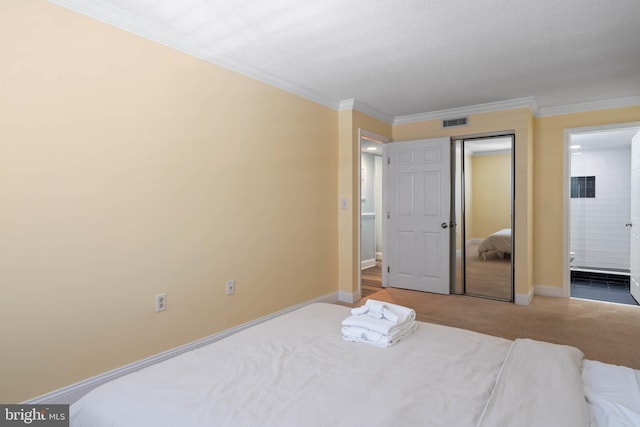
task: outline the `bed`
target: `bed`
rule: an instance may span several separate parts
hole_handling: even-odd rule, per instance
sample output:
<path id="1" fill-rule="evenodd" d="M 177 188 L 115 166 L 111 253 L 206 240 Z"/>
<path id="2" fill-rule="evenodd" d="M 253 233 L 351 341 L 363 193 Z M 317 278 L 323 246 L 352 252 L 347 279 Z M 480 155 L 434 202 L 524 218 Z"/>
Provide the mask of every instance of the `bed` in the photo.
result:
<path id="1" fill-rule="evenodd" d="M 396 345 L 383 349 L 364 344 L 344 341 L 340 333 L 341 320 L 350 315 L 349 307 L 317 302 L 257 325 L 221 340 L 117 379 L 93 390 L 70 407 L 71 427 L 176 426 L 194 427 L 205 426 L 519 426 L 640 425 L 640 380 L 639 371 L 583 360 L 582 353 L 576 348 L 525 339 L 513 341 L 460 329 L 420 322 L 416 330 Z M 616 383 L 624 385 L 624 399 L 616 387 Z"/>
<path id="2" fill-rule="evenodd" d="M 478 247 L 478 256 L 485 260 L 489 252 L 495 251 L 500 259 L 504 258 L 504 254 L 512 254 L 512 236 L 511 229 L 503 229 L 492 234 L 482 241 Z"/>

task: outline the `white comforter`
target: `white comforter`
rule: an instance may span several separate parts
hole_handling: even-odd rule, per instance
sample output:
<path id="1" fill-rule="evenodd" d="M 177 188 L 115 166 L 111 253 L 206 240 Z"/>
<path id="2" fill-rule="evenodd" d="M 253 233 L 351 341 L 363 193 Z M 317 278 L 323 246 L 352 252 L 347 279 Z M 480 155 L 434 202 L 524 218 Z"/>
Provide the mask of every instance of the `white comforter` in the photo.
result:
<path id="1" fill-rule="evenodd" d="M 96 389 L 71 406 L 71 427 L 212 426 L 509 426 L 586 426 L 588 417 L 580 382 L 581 353 L 573 348 L 524 340 L 512 341 L 459 329 L 419 322 L 417 330 L 396 346 L 385 349 L 344 341 L 340 333 L 342 320 L 349 315 L 349 308 L 328 304 L 312 304 L 209 345 L 115 380 Z"/>
<path id="2" fill-rule="evenodd" d="M 478 249 L 478 255 L 483 258 L 485 258 L 487 252 L 494 251 L 498 252 L 498 253 L 501 258 L 505 254 L 512 254 L 512 240 L 511 229 L 503 229 L 490 235 L 479 244 Z"/>
<path id="3" fill-rule="evenodd" d="M 590 409 L 591 426 L 640 426 L 640 371 L 621 366 L 617 366 L 584 359 L 582 372 L 585 396 L 587 402 Z"/>

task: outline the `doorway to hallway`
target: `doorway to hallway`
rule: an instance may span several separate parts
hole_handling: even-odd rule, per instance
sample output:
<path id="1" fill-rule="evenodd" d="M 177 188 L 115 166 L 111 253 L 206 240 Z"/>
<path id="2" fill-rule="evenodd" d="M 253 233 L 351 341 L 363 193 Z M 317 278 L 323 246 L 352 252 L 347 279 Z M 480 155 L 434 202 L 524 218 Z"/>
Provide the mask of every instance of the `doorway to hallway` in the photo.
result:
<path id="1" fill-rule="evenodd" d="M 359 258 L 360 262 L 359 277 L 360 297 L 366 297 L 383 289 L 383 276 L 382 269 L 384 249 L 383 226 L 384 217 L 383 210 L 383 165 L 382 158 L 384 145 L 389 139 L 360 129 L 359 146 L 359 212 L 360 223 L 359 232 Z"/>

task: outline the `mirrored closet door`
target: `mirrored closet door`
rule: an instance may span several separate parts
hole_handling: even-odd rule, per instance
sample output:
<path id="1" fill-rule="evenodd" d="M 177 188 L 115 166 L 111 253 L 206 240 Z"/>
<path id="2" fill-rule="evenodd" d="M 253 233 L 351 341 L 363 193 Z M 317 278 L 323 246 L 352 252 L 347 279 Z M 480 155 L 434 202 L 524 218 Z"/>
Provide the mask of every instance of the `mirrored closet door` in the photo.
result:
<path id="1" fill-rule="evenodd" d="M 513 261 L 514 253 L 513 225 L 514 135 L 501 135 L 497 136 L 454 140 L 452 144 L 453 193 L 452 202 L 452 223 L 456 225 L 452 230 L 452 265 L 453 275 L 452 292 L 513 302 Z"/>

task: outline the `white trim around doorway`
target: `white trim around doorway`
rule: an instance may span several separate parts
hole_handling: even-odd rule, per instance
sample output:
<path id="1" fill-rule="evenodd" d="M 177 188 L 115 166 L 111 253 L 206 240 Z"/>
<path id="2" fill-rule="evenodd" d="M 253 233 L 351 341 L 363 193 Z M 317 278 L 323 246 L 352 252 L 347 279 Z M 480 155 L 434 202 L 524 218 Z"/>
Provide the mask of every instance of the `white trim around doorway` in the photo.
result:
<path id="1" fill-rule="evenodd" d="M 353 204 L 358 206 L 354 210 L 357 214 L 358 223 L 360 223 L 362 214 L 361 209 L 361 189 L 362 179 L 361 172 L 362 168 L 361 159 L 362 147 L 361 145 L 362 139 L 365 139 L 379 143 L 383 145 L 383 152 L 386 150 L 384 144 L 389 143 L 392 139 L 358 127 L 358 144 L 357 176 L 358 188 L 357 197 L 353 198 L 358 202 Z M 356 230 L 357 238 L 357 259 L 360 266 L 357 270 L 357 282 L 358 288 L 357 295 L 353 295 L 359 299 L 361 292 L 361 271 L 362 267 L 361 258 L 361 228 L 359 225 Z M 386 254 L 386 238 L 383 237 L 382 248 L 382 252 Z M 385 287 L 386 273 L 383 268 L 382 286 Z M 383 221 L 383 236 L 385 236 L 384 223 Z M 384 193 L 383 196 L 383 207 L 384 203 Z"/>
<path id="2" fill-rule="evenodd" d="M 574 128 L 570 128 L 564 129 L 563 138 L 563 239 L 563 252 L 562 256 L 563 270 L 563 279 L 562 294 L 557 296 L 570 297 L 571 293 L 570 254 L 570 188 L 569 184 L 571 175 L 571 165 L 570 161 L 571 157 L 570 147 L 571 143 L 571 136 L 578 134 L 602 132 L 618 130 L 630 128 L 640 127 L 640 122 L 628 122 L 622 123 Z M 536 294 L 544 294 L 539 292 L 536 285 Z"/>

